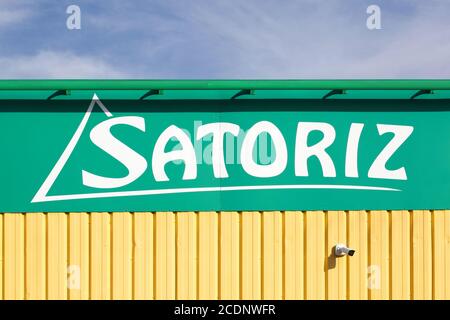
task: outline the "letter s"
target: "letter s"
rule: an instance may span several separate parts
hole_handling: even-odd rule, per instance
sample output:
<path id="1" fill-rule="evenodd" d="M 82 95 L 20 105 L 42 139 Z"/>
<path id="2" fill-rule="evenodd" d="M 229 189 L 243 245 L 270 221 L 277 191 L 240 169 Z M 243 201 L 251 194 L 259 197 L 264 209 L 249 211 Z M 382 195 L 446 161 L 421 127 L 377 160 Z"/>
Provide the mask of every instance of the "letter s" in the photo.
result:
<path id="1" fill-rule="evenodd" d="M 390 132 L 394 133 L 394 137 L 392 139 L 380 153 L 374 161 L 369 170 L 368 174 L 368 178 L 394 179 L 395 180 L 407 180 L 407 175 L 404 167 L 394 170 L 390 170 L 386 169 L 386 163 L 398 149 L 408 138 L 412 133 L 414 129 L 412 126 L 391 125 L 377 124 L 378 131 L 380 135 Z"/>
<path id="2" fill-rule="evenodd" d="M 131 125 L 145 133 L 145 121 L 143 117 L 129 116 L 124 117 L 112 118 L 102 122 L 93 128 L 90 133 L 90 140 L 98 147 L 123 164 L 127 168 L 129 172 L 127 176 L 120 178 L 114 178 L 99 176 L 82 170 L 82 181 L 84 185 L 95 188 L 116 188 L 124 186 L 136 180 L 144 173 L 147 168 L 147 161 L 139 154 L 114 137 L 110 131 L 111 127 L 118 125 Z"/>

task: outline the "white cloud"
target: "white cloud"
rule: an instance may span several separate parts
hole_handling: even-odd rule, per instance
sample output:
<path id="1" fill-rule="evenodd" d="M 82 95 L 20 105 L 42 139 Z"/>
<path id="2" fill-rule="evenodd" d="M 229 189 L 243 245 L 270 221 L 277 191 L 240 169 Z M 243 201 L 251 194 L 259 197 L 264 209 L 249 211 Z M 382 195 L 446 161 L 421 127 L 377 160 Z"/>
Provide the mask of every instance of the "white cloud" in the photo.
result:
<path id="1" fill-rule="evenodd" d="M 19 10 L 15 10 L 5 11 L 1 10 L 0 13 L 0 27 L 2 27 L 23 21 L 28 15 L 26 11 Z"/>
<path id="2" fill-rule="evenodd" d="M 223 70 L 219 73 L 220 77 L 267 78 L 398 78 L 421 77 L 441 78 L 450 76 L 450 31 L 447 14 L 450 10 L 450 1 L 442 1 L 434 0 L 425 2 L 411 1 L 402 3 L 412 6 L 412 10 L 388 7 L 387 1 L 381 6 L 383 30 L 369 31 L 366 27 L 366 7 L 363 3 L 338 1 L 289 1 L 280 6 L 279 1 L 254 1 L 230 0 L 210 2 L 206 6 L 201 3 L 185 5 L 178 14 L 204 30 L 205 39 L 220 55 L 217 59 L 223 59 Z"/>
<path id="3" fill-rule="evenodd" d="M 0 27 L 4 28 L 4 27 L 16 24 L 22 22 L 31 16 L 33 11 L 29 7 L 22 4 L 18 4 L 10 0 L 1 0 L 0 5 Z"/>
<path id="4" fill-rule="evenodd" d="M 447 14 L 450 10 L 450 0 L 434 0 L 424 1 L 414 0 L 378 1 L 382 11 L 382 30 L 368 30 L 366 26 L 367 6 L 373 2 L 338 0 L 322 1 L 310 0 L 283 1 L 282 5 L 278 0 L 227 0 L 183 2 L 172 0 L 165 0 L 156 10 L 149 10 L 144 5 L 137 16 L 130 7 L 120 7 L 106 13 L 115 24 L 115 31 L 134 31 L 122 36 L 141 38 L 139 42 L 135 41 L 130 51 L 142 53 L 136 65 L 144 66 L 162 76 L 197 78 L 421 78 L 444 78 L 450 76 L 450 31 Z M 97 27 L 110 30 L 108 23 L 98 23 Z M 144 33 L 143 22 L 147 23 L 147 29 L 151 31 L 151 35 Z M 159 12 L 164 19 L 154 19 Z"/>
<path id="5" fill-rule="evenodd" d="M 366 28 L 367 6 L 374 1 L 352 0 L 286 0 L 281 4 L 279 0 L 198 0 L 194 1 L 162 0 L 131 2 L 112 0 L 106 5 L 99 5 L 94 11 L 90 4 L 79 2 L 83 12 L 83 30 L 68 34 L 62 23 L 60 29 L 52 29 L 51 38 L 33 42 L 26 49 L 39 54 L 6 56 L 0 52 L 0 77 L 63 77 L 117 77 L 128 76 L 169 78 L 448 78 L 450 74 L 450 31 L 447 14 L 450 10 L 450 0 L 376 0 L 382 11 L 382 30 L 371 31 Z M 45 10 L 37 20 L 44 25 L 57 16 L 48 17 Z M 22 46 L 7 42 L 9 52 L 21 52 Z M 17 35 L 25 44 L 30 36 L 41 36 L 30 33 L 26 35 Z M 13 8 L 13 0 L 0 0 L 0 10 L 3 3 L 9 3 L 7 7 Z M 54 48 L 64 48 L 64 53 Z"/>
<path id="6" fill-rule="evenodd" d="M 44 78 L 48 79 L 57 78 L 121 78 L 126 77 L 126 74 L 118 70 L 109 64 L 96 57 L 84 55 L 80 55 L 69 52 L 42 51 L 34 55 L 29 56 L 25 55 L 6 57 L 0 57 L 0 77 L 5 79 L 20 78 Z"/>

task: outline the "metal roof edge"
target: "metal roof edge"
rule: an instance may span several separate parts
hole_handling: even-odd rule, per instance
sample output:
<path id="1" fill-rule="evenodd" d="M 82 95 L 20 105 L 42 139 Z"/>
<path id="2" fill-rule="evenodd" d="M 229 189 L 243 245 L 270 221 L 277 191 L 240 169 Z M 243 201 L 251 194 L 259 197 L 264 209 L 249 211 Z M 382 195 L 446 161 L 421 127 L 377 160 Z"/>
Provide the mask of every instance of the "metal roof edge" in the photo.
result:
<path id="1" fill-rule="evenodd" d="M 338 80 L 261 80 L 158 80 L 140 80 L 114 79 L 105 80 L 101 79 L 95 80 L 74 79 L 70 80 L 32 80 L 4 79 L 0 81 L 0 90 L 118 90 L 450 90 L 450 79 L 441 79 L 437 80 L 427 79 L 406 80 L 382 79 Z"/>

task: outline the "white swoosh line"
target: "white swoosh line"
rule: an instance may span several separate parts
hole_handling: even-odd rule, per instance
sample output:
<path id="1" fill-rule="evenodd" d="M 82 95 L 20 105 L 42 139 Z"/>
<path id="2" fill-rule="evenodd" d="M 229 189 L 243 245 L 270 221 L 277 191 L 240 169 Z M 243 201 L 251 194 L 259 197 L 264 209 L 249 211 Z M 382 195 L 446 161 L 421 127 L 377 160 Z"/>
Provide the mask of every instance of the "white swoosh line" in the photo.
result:
<path id="1" fill-rule="evenodd" d="M 213 192 L 235 191 L 250 190 L 277 190 L 300 189 L 333 189 L 356 190 L 390 191 L 400 191 L 402 190 L 392 188 L 371 186 L 351 185 L 318 185 L 307 184 L 303 185 L 260 185 L 213 187 L 174 188 L 170 189 L 139 190 L 137 191 L 125 191 L 109 192 L 85 194 L 62 195 L 48 196 L 35 202 L 58 201 L 67 200 L 84 199 L 101 198 L 120 197 L 135 196 L 154 195 L 171 194 L 190 193 Z"/>

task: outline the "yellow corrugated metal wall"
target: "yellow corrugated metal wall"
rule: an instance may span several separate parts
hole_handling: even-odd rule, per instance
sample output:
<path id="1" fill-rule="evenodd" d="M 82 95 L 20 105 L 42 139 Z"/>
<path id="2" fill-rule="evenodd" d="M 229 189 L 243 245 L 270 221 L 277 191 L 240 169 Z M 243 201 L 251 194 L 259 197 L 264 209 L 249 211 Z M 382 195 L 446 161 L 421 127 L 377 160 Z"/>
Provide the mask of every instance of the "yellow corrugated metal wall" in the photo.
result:
<path id="1" fill-rule="evenodd" d="M 242 212 L 132 213 L 54 213 L 0 214 L 0 299 L 433 299 L 450 299 L 450 210 L 444 211 L 373 211 Z M 357 250 L 353 257 L 334 258 L 332 250 L 336 243 L 345 243 Z"/>

